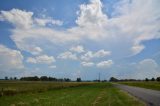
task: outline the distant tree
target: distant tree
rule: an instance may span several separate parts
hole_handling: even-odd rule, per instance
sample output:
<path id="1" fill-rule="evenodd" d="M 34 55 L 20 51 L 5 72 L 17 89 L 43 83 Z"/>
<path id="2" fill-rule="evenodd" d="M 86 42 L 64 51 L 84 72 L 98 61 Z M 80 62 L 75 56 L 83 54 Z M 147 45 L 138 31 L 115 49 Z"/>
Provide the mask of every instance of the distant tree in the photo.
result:
<path id="1" fill-rule="evenodd" d="M 145 81 L 149 81 L 149 79 L 147 78 L 145 78 Z"/>
<path id="2" fill-rule="evenodd" d="M 151 81 L 155 81 L 155 78 L 152 78 Z"/>
<path id="3" fill-rule="evenodd" d="M 158 77 L 157 76 L 156 81 L 160 81 L 160 77 Z"/>
<path id="4" fill-rule="evenodd" d="M 70 82 L 71 80 L 68 78 L 64 78 L 65 83 L 66 82 Z"/>
<path id="5" fill-rule="evenodd" d="M 113 77 L 111 77 L 109 81 L 112 82 L 117 82 L 119 80 Z"/>
<path id="6" fill-rule="evenodd" d="M 8 77 L 6 75 L 5 80 L 8 80 Z"/>
<path id="7" fill-rule="evenodd" d="M 17 80 L 17 77 L 14 77 L 14 80 Z"/>
<path id="8" fill-rule="evenodd" d="M 34 81 L 39 81 L 40 80 L 39 77 L 35 76 L 33 78 Z"/>
<path id="9" fill-rule="evenodd" d="M 39 81 L 40 79 L 36 76 L 32 77 L 21 77 L 20 80 L 25 81 Z"/>
<path id="10" fill-rule="evenodd" d="M 13 78 L 11 77 L 8 79 L 13 80 Z"/>
<path id="11" fill-rule="evenodd" d="M 58 80 L 56 81 L 63 82 L 63 79 L 61 78 L 60 79 L 56 79 Z"/>
<path id="12" fill-rule="evenodd" d="M 77 78 L 77 82 L 81 82 L 81 78 Z"/>
<path id="13" fill-rule="evenodd" d="M 48 77 L 46 76 L 41 76 L 40 79 L 42 81 L 48 81 Z"/>

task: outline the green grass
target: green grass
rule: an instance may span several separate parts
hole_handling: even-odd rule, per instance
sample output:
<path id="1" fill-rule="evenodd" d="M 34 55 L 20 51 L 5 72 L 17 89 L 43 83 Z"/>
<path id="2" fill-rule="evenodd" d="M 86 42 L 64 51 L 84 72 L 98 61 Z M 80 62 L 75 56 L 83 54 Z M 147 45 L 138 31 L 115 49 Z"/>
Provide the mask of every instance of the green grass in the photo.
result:
<path id="1" fill-rule="evenodd" d="M 124 92 L 119 89 L 114 87 L 111 83 L 92 83 L 84 86 L 70 87 L 60 89 L 56 89 L 48 90 L 43 92 L 37 93 L 39 92 L 34 92 L 20 93 L 13 96 L 4 96 L 0 97 L 0 106 L 144 106 L 144 104 L 143 103 Z"/>
<path id="2" fill-rule="evenodd" d="M 157 81 L 153 82 L 153 81 L 146 82 L 142 81 L 144 82 L 118 82 L 121 84 L 125 84 L 126 85 L 140 87 L 150 89 L 156 90 L 160 90 L 160 82 L 155 82 Z"/>
<path id="3" fill-rule="evenodd" d="M 33 92 L 31 93 L 38 92 L 42 92 L 50 90 L 63 88 L 70 87 L 81 86 L 93 84 L 94 83 L 89 82 L 91 83 L 85 82 L 78 82 L 80 83 L 74 82 L 49 82 L 45 81 L 47 82 L 37 81 L 0 81 L 0 95 L 1 95 L 3 91 L 3 95 L 14 95 L 20 93 L 24 93 Z"/>

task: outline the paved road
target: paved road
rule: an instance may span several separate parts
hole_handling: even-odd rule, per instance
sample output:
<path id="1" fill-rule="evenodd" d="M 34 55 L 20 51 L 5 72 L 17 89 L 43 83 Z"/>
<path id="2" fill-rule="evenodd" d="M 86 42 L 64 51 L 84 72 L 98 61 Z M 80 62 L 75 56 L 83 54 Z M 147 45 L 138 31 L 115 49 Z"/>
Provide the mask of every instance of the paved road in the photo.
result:
<path id="1" fill-rule="evenodd" d="M 125 91 L 138 98 L 142 100 L 147 103 L 148 106 L 160 106 L 160 91 L 153 90 L 142 88 L 130 86 L 118 84 L 115 84 L 115 86 Z"/>

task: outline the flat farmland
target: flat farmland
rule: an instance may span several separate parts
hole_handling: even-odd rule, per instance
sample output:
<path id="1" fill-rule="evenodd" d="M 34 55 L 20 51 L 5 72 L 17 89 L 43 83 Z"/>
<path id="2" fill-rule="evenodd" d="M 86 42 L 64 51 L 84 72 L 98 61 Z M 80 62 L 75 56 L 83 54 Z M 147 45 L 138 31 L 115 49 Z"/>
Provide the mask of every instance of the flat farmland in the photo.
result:
<path id="1" fill-rule="evenodd" d="M 156 90 L 159 90 L 160 92 L 160 82 L 154 81 L 155 82 L 151 81 L 147 81 L 149 82 L 143 81 L 139 82 L 141 81 L 138 82 L 136 81 L 134 82 L 118 82 L 121 84 L 125 84 L 126 85 L 139 87 L 144 88 Z"/>
<path id="2" fill-rule="evenodd" d="M 9 82 L 1 81 L 0 84 L 0 88 L 4 90 L 2 91 L 1 89 L 0 106 L 144 106 L 145 104 L 140 101 L 127 93 L 124 92 L 119 89 L 114 87 L 111 83 L 103 83 L 83 82 L 78 83 L 76 82 L 65 82 L 67 83 L 61 82 L 29 82 L 17 81 Z"/>

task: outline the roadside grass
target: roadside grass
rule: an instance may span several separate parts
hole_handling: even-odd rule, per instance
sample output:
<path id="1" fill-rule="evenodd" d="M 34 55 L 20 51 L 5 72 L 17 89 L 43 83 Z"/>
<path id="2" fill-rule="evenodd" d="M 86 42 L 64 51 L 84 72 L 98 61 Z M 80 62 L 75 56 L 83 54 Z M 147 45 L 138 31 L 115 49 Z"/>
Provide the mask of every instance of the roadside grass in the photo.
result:
<path id="1" fill-rule="evenodd" d="M 68 87 L 70 87 L 83 86 L 93 84 L 92 82 L 78 82 L 80 83 L 74 82 L 56 82 L 42 81 L 44 82 L 40 81 L 0 81 L 0 96 L 7 95 L 12 95 L 12 96 L 16 94 L 22 93 L 26 93 L 30 92 L 34 93 L 38 92 L 42 92 L 55 89 L 60 89 Z"/>
<path id="2" fill-rule="evenodd" d="M 92 83 L 92 84 L 84 86 L 73 87 L 69 87 L 61 89 L 56 89 L 45 91 L 46 92 L 34 93 L 30 92 L 26 93 L 20 93 L 13 96 L 4 96 L 0 97 L 0 106 L 145 106 L 143 105 L 145 104 L 138 100 L 124 92 L 119 89 L 114 87 L 111 83 Z"/>
<path id="3" fill-rule="evenodd" d="M 156 90 L 160 90 L 160 82 L 154 81 L 156 82 L 150 81 L 146 82 L 142 81 L 140 82 L 118 82 L 118 83 L 127 85 L 132 86 L 140 87 L 150 89 Z"/>

